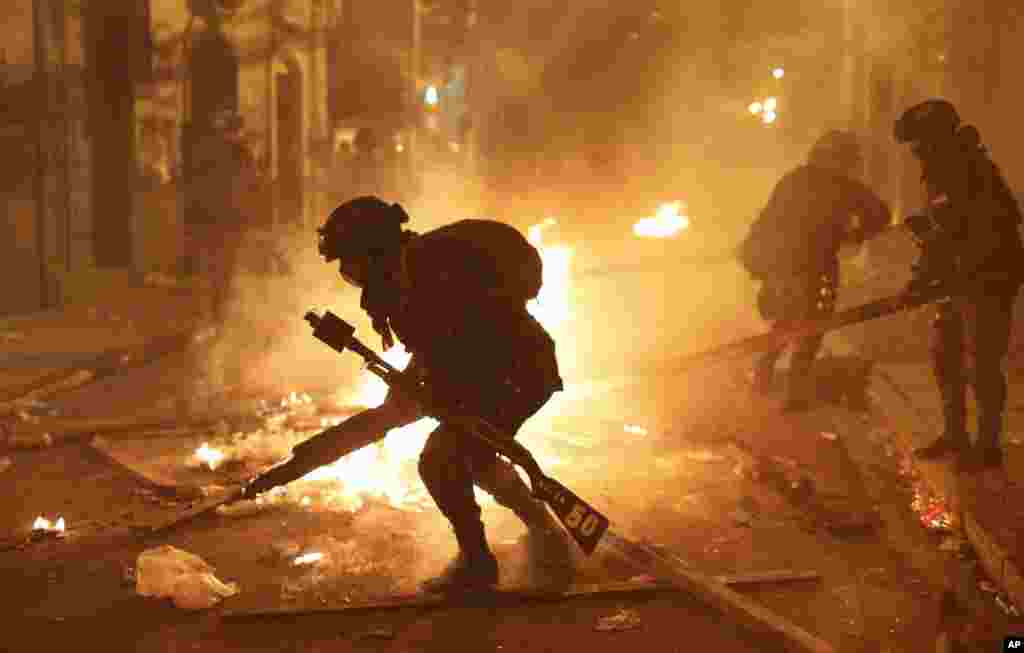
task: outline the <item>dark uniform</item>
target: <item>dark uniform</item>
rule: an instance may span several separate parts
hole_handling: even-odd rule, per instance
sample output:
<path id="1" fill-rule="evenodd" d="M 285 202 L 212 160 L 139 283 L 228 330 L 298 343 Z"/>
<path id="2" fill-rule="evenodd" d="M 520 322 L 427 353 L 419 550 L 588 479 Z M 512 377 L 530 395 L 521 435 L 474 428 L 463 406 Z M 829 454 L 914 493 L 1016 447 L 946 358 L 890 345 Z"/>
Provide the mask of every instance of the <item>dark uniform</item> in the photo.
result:
<path id="1" fill-rule="evenodd" d="M 923 251 L 913 284 L 947 283 L 959 290 L 954 298 L 939 303 L 934 321 L 933 366 L 943 405 L 945 433 L 935 442 L 917 453 L 927 459 L 955 453 L 963 469 L 1001 466 L 1000 440 L 1007 390 L 1002 364 L 1008 350 L 1014 304 L 1021 284 L 1024 250 L 1019 231 L 1021 210 L 995 164 L 989 158 L 974 127 L 960 127 L 960 119 L 952 105 L 943 100 L 930 100 L 910 108 L 896 124 L 896 140 L 912 144 L 915 155 L 920 159 L 928 203 L 927 216 L 931 229 L 922 235 Z M 964 364 L 965 352 L 973 361 L 973 384 L 978 407 L 978 447 L 971 451 L 966 424 L 966 387 L 970 376 Z"/>
<path id="2" fill-rule="evenodd" d="M 889 207 L 865 185 L 851 178 L 846 171 L 857 166 L 860 160 L 859 145 L 844 132 L 829 132 L 814 146 L 808 162 L 785 175 L 775 186 L 767 204 L 753 225 L 740 250 L 741 261 L 754 278 L 763 281 L 757 304 L 762 317 L 779 329 L 803 320 L 819 319 L 833 313 L 839 282 L 839 250 L 844 241 L 865 239 L 879 233 L 890 221 Z M 792 353 L 786 409 L 802 409 L 808 406 L 813 394 L 810 372 L 824 337 L 820 335 L 801 339 Z M 771 385 L 775 366 L 785 347 L 764 353 L 755 366 L 755 388 L 765 393 Z"/>
<path id="3" fill-rule="evenodd" d="M 552 338 L 526 310 L 525 300 L 515 290 L 503 287 L 502 276 L 481 237 L 494 230 L 484 221 L 466 220 L 420 235 L 398 228 L 407 218 L 401 208 L 372 198 L 360 198 L 344 204 L 335 212 L 340 222 L 376 219 L 391 236 L 370 235 L 364 248 L 376 253 L 361 264 L 357 253 L 333 252 L 330 244 L 321 248 L 340 260 L 343 277 L 363 288 L 362 304 L 387 345 L 394 334 L 413 355 L 408 371 L 425 379 L 436 400 L 449 403 L 454 409 L 483 418 L 511 436 L 562 387 Z M 497 563 L 487 544 L 480 509 L 473 492 L 474 483 L 492 495 L 499 504 L 513 510 L 529 528 L 538 551 L 546 552 L 552 567 L 568 568 L 568 544 L 546 507 L 534 497 L 514 468 L 477 440 L 461 435 L 442 424 L 430 435 L 418 462 L 421 478 L 438 507 L 452 524 L 461 555 L 443 576 L 424 585 L 429 591 L 497 583 Z M 348 429 L 391 429 L 420 418 L 419 408 L 392 392 L 382 406 L 349 419 L 342 426 Z"/>

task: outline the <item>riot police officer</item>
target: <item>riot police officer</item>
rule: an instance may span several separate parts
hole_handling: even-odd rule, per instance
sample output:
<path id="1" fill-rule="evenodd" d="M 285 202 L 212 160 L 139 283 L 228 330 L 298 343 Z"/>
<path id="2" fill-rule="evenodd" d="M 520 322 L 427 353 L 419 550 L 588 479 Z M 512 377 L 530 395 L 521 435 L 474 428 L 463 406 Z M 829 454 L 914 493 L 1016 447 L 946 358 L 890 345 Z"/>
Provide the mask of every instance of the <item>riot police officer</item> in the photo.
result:
<path id="1" fill-rule="evenodd" d="M 943 405 L 944 431 L 935 441 L 915 453 L 924 460 L 955 456 L 958 467 L 965 472 L 1001 467 L 1003 458 L 1000 441 L 1007 390 L 1002 364 L 1008 350 L 1013 308 L 1022 280 L 1021 267 L 1024 251 L 1019 231 L 1021 211 L 1000 172 L 989 157 L 976 128 L 962 124 L 954 105 L 944 99 L 931 99 L 911 107 L 895 122 L 894 135 L 898 143 L 909 144 L 920 165 L 929 206 L 921 215 L 929 228 L 917 230 L 923 249 L 911 289 L 942 283 L 950 288 L 952 297 L 939 303 L 934 323 L 933 367 Z M 972 449 L 966 425 L 966 390 L 969 378 L 964 359 L 966 352 L 973 360 L 973 386 L 978 407 L 977 442 Z"/>
<path id="2" fill-rule="evenodd" d="M 753 224 L 739 251 L 739 259 L 752 277 L 763 282 L 757 299 L 761 316 L 778 329 L 802 320 L 819 319 L 833 313 L 839 281 L 839 251 L 842 244 L 849 242 L 859 243 L 880 233 L 891 221 L 888 205 L 865 185 L 851 175 L 861 167 L 862 153 L 859 141 L 849 132 L 834 130 L 825 133 L 812 147 L 806 163 L 787 173 L 775 186 L 767 204 Z M 791 357 L 790 374 L 784 411 L 807 410 L 813 398 L 811 368 L 824 338 L 820 335 L 805 338 L 797 343 Z M 765 352 L 755 365 L 754 389 L 764 394 L 771 386 L 775 367 L 785 348 Z"/>
<path id="3" fill-rule="evenodd" d="M 521 266 L 514 252 L 537 253 L 512 226 L 485 220 L 463 220 L 420 235 L 401 228 L 410 219 L 402 207 L 373 197 L 358 197 L 339 206 L 319 229 L 319 251 L 327 262 L 338 260 L 341 277 L 362 291 L 361 304 L 388 348 L 397 337 L 413 355 L 406 373 L 422 378 L 436 399 L 488 421 L 511 436 L 562 387 L 552 338 L 525 309 L 529 288 L 540 289 L 540 267 Z M 426 591 L 439 592 L 486 588 L 498 582 L 498 565 L 487 541 L 473 486 L 477 485 L 518 516 L 528 528 L 527 544 L 536 582 L 565 584 L 572 568 L 567 538 L 544 504 L 537 500 L 513 467 L 477 441 L 441 424 L 429 437 L 419 460 L 420 477 L 439 509 L 452 524 L 460 554 L 442 575 L 423 584 Z M 392 392 L 382 406 L 356 414 L 335 428 L 342 440 L 377 434 L 411 423 L 421 416 L 420 407 Z M 298 477 L 286 463 L 249 490 L 256 493 Z"/>

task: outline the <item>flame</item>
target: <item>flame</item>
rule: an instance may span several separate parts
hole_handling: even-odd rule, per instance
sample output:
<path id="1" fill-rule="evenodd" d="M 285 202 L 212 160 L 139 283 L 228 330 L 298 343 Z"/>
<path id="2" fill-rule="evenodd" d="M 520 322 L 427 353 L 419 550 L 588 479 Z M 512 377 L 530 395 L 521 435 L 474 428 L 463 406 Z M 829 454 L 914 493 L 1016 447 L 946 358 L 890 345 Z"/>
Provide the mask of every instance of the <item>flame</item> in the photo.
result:
<path id="1" fill-rule="evenodd" d="M 685 208 L 684 202 L 679 201 L 661 204 L 658 208 L 655 216 L 642 219 L 635 223 L 633 231 L 637 237 L 668 238 L 688 229 L 690 221 L 688 216 L 680 213 L 680 210 Z"/>
<path id="2" fill-rule="evenodd" d="M 210 447 L 209 444 L 204 442 L 193 454 L 194 458 L 202 464 L 205 464 L 210 470 L 214 470 L 222 463 L 225 458 L 224 452 L 218 449 Z"/>
<path id="3" fill-rule="evenodd" d="M 311 552 L 296 557 L 293 561 L 293 565 L 297 566 L 309 564 L 313 564 L 323 559 L 324 554 L 320 552 Z"/>
<path id="4" fill-rule="evenodd" d="M 648 435 L 648 430 L 641 426 L 627 424 L 624 427 L 624 432 L 636 435 L 644 436 Z"/>
<path id="5" fill-rule="evenodd" d="M 572 249 L 565 246 L 544 246 L 542 232 L 557 223 L 555 219 L 550 217 L 528 229 L 528 240 L 540 250 L 543 266 L 543 283 L 539 296 L 528 304 L 528 309 L 531 315 L 550 331 L 557 332 L 559 328 L 566 324 L 570 316 L 570 285 Z"/>
<path id="6" fill-rule="evenodd" d="M 66 531 L 66 524 L 63 517 L 59 517 L 55 523 L 50 522 L 49 520 L 41 516 L 37 517 L 32 526 L 32 531 L 39 531 L 63 533 Z"/>

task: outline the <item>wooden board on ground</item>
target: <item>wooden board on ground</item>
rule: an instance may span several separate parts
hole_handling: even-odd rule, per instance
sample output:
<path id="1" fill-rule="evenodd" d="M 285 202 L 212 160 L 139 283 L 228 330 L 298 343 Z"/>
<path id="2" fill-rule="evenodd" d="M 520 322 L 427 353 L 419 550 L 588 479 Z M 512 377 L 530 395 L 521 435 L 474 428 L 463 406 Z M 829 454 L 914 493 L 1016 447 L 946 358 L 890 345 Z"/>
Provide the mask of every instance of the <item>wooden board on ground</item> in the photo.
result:
<path id="1" fill-rule="evenodd" d="M 322 614 L 343 613 L 350 614 L 400 610 L 411 608 L 484 607 L 498 607 L 534 603 L 549 603 L 596 597 L 624 599 L 646 597 L 654 594 L 680 591 L 673 584 L 659 581 L 649 582 L 624 582 L 574 587 L 565 591 L 549 591 L 527 587 L 500 587 L 494 590 L 451 596 L 417 593 L 395 596 L 375 602 L 306 608 L 290 608 L 252 609 L 236 610 L 224 609 L 221 614 L 225 619 L 282 618 Z"/>
<path id="2" fill-rule="evenodd" d="M 175 513 L 172 517 L 166 520 L 150 525 L 148 535 L 153 536 L 163 534 L 187 524 L 204 516 L 214 513 L 220 507 L 236 500 L 241 493 L 241 486 L 236 486 L 214 496 L 201 498 L 192 503 L 186 510 Z"/>
<path id="3" fill-rule="evenodd" d="M 786 650 L 803 653 L 835 653 L 835 649 L 826 641 L 808 632 L 765 607 L 738 593 L 709 576 L 692 569 L 683 561 L 674 559 L 645 544 L 633 542 L 612 532 L 607 532 L 602 542 L 642 569 L 692 595 L 732 620 L 739 625 L 780 645 Z"/>

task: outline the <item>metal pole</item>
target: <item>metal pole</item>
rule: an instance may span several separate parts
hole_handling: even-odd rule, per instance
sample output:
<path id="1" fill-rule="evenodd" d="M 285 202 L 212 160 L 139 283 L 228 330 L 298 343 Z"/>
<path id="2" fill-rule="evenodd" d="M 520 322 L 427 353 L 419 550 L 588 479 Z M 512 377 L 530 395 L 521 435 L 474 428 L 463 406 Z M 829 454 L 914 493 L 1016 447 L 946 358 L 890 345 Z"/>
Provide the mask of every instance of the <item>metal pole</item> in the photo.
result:
<path id="1" fill-rule="evenodd" d="M 273 139 L 275 131 L 273 124 L 275 115 L 274 108 L 274 60 L 276 56 L 276 47 L 275 12 L 276 1 L 272 0 L 267 3 L 268 49 L 266 56 L 266 95 L 265 110 L 266 116 L 265 137 L 266 141 L 265 152 L 265 173 L 270 193 L 269 204 L 271 227 L 276 226 L 277 189 L 277 181 L 275 173 L 275 149 Z"/>
<path id="2" fill-rule="evenodd" d="M 50 107 L 46 101 L 45 74 L 44 65 L 46 61 L 44 46 L 45 31 L 43 23 L 43 10 L 40 5 L 42 0 L 33 0 L 33 37 L 34 89 L 36 102 L 45 105 L 36 107 L 36 162 L 34 174 L 34 195 L 36 231 L 36 245 L 39 264 L 39 278 L 40 308 L 44 310 L 49 308 L 48 275 L 47 271 L 46 222 L 47 213 L 45 192 L 46 158 L 48 154 L 44 141 Z"/>
<path id="3" fill-rule="evenodd" d="M 63 208 L 64 222 L 64 246 L 65 272 L 72 272 L 71 246 L 72 220 L 72 159 L 74 136 L 72 128 L 73 124 L 72 118 L 69 114 L 71 104 L 70 99 L 68 75 L 68 63 L 66 33 L 67 12 L 64 10 L 66 5 L 62 4 L 54 10 L 60 13 L 57 21 L 58 29 L 58 41 L 60 49 L 60 79 L 60 100 L 64 142 L 63 149 L 63 190 L 64 204 Z"/>
<path id="4" fill-rule="evenodd" d="M 409 136 L 409 161 L 414 188 L 418 188 L 420 184 L 419 174 L 417 138 L 419 129 L 419 110 L 418 81 L 421 68 L 422 26 L 419 0 L 412 0 L 412 39 L 410 57 L 410 112 L 411 122 Z"/>
<path id="5" fill-rule="evenodd" d="M 840 95 L 842 111 L 842 122 L 852 128 L 854 120 L 854 90 L 855 64 L 853 49 L 853 21 L 852 16 L 854 0 L 843 0 L 842 11 L 842 54 L 840 84 Z"/>

